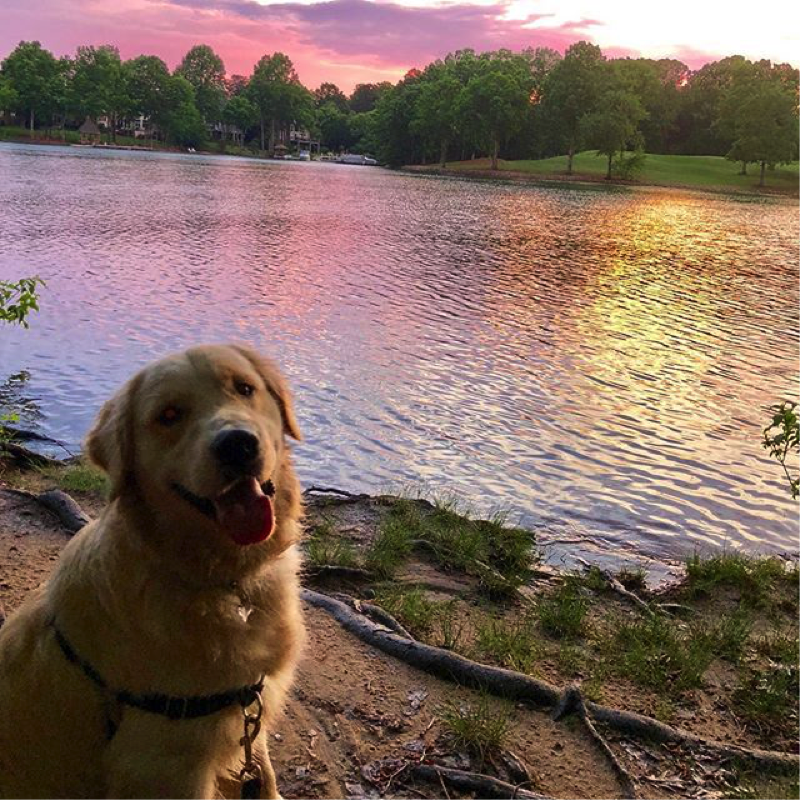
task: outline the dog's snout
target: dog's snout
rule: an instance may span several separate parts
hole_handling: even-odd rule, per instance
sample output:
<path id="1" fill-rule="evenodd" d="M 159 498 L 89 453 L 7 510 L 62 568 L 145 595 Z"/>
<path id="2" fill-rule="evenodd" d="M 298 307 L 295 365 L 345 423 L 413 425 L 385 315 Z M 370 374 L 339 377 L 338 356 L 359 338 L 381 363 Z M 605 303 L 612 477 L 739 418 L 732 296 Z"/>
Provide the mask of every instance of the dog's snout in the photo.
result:
<path id="1" fill-rule="evenodd" d="M 246 430 L 238 429 L 228 429 L 217 434 L 212 443 L 212 451 L 214 455 L 222 465 L 230 467 L 246 467 L 254 462 L 259 457 L 259 440 L 254 434 Z"/>

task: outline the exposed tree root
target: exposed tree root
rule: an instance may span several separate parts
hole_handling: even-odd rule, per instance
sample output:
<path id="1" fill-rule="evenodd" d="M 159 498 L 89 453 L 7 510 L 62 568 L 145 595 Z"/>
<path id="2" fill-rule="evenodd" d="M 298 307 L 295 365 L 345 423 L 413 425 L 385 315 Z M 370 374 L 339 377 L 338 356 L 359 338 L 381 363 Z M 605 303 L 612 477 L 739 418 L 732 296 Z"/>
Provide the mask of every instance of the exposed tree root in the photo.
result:
<path id="1" fill-rule="evenodd" d="M 304 588 L 302 595 L 306 602 L 329 613 L 347 630 L 374 647 L 413 666 L 443 678 L 509 698 L 547 707 L 557 707 L 561 701 L 563 692 L 551 684 L 511 670 L 481 664 L 446 650 L 403 637 L 376 624 L 335 598 Z M 674 728 L 649 717 L 631 712 L 607 707 L 591 702 L 584 702 L 585 707 L 593 719 L 627 735 L 646 737 L 662 743 L 671 742 L 713 750 L 722 756 L 739 759 L 762 766 L 797 770 L 800 760 L 796 754 L 747 748 L 703 737 L 678 728 Z"/>
<path id="2" fill-rule="evenodd" d="M 418 779 L 437 784 L 443 783 L 458 791 L 467 792 L 474 792 L 476 797 L 485 798 L 527 798 L 531 800 L 548 800 L 547 796 L 535 793 L 490 776 L 440 766 L 419 764 L 411 768 L 409 775 Z"/>
<path id="3" fill-rule="evenodd" d="M 363 600 L 357 599 L 345 594 L 337 592 L 331 595 L 345 603 L 359 612 L 364 614 L 377 623 L 406 638 L 413 638 L 412 636 L 396 618 L 383 608 Z"/>
<path id="4" fill-rule="evenodd" d="M 617 776 L 624 793 L 623 797 L 633 800 L 637 797 L 636 787 L 632 777 L 594 725 L 579 688 L 577 685 L 566 688 L 553 717 L 557 720 L 570 713 L 576 713 L 584 724 L 589 734 L 609 761 Z"/>
<path id="5" fill-rule="evenodd" d="M 9 441 L 5 441 L 0 446 L 0 456 L 8 459 L 15 466 L 21 469 L 31 469 L 52 466 L 63 466 L 64 462 L 35 452 L 29 449 Z"/>
<path id="6" fill-rule="evenodd" d="M 324 564 L 318 565 L 306 565 L 305 569 L 305 573 L 310 576 L 316 578 L 332 578 L 356 580 L 370 580 L 374 578 L 374 574 L 364 568 Z"/>
<path id="7" fill-rule="evenodd" d="M 64 528 L 71 533 L 76 533 L 92 520 L 71 496 L 60 490 L 50 490 L 37 494 L 22 490 L 5 487 L 4 491 L 36 502 L 44 507 L 56 516 Z"/>
<path id="8" fill-rule="evenodd" d="M 34 441 L 50 443 L 59 447 L 65 451 L 72 459 L 76 455 L 68 448 L 64 442 L 31 430 L 19 428 L 15 426 L 8 426 L 0 424 L 0 436 L 8 439 L 12 439 L 18 442 L 25 441 Z"/>

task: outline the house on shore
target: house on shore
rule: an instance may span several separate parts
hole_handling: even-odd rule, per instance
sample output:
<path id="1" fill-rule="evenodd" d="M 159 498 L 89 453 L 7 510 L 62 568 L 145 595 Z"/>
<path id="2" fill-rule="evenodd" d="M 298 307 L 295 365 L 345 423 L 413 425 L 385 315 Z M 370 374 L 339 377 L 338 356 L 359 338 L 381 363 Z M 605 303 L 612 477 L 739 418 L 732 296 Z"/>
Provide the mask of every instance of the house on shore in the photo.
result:
<path id="1" fill-rule="evenodd" d="M 95 144 L 100 142 L 101 136 L 101 131 L 98 126 L 91 118 L 87 117 L 79 129 L 80 139 L 81 144 Z"/>

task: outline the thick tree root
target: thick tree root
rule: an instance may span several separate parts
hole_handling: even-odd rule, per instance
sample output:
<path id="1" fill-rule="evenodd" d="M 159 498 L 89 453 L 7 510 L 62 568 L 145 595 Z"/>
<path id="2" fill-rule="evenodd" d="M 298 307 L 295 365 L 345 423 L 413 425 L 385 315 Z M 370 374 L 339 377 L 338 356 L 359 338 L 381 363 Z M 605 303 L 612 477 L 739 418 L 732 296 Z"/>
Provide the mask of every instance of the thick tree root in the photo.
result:
<path id="1" fill-rule="evenodd" d="M 302 595 L 305 601 L 331 615 L 347 630 L 374 647 L 413 666 L 435 675 L 470 687 L 488 691 L 497 695 L 546 707 L 558 707 L 564 693 L 549 683 L 506 669 L 477 663 L 455 653 L 400 636 L 376 624 L 335 598 L 304 588 Z M 727 758 L 735 758 L 761 766 L 797 770 L 800 760 L 796 754 L 747 748 L 702 737 L 685 730 L 672 727 L 649 717 L 631 712 L 607 707 L 591 702 L 584 702 L 585 707 L 592 719 L 624 734 L 649 738 L 661 743 L 673 743 L 709 749 Z"/>
<path id="2" fill-rule="evenodd" d="M 17 468 L 24 469 L 31 469 L 54 466 L 63 466 L 63 462 L 35 452 L 20 445 L 7 441 L 0 444 L 0 457 L 11 461 Z"/>
<path id="3" fill-rule="evenodd" d="M 571 686 L 566 689 L 558 706 L 553 716 L 557 720 L 570 713 L 575 713 L 584 724 L 589 734 L 609 761 L 619 780 L 624 793 L 622 796 L 631 800 L 635 800 L 637 796 L 636 788 L 632 777 L 594 725 L 578 686 Z"/>
<path id="4" fill-rule="evenodd" d="M 56 516 L 63 527 L 73 535 L 92 520 L 71 496 L 60 490 L 51 490 L 36 494 L 22 490 L 7 488 L 3 491 L 37 502 Z"/>
<path id="5" fill-rule="evenodd" d="M 547 796 L 538 794 L 487 775 L 438 766 L 420 764 L 411 768 L 409 775 L 420 780 L 436 784 L 445 784 L 458 791 L 475 793 L 476 798 L 527 798 L 531 800 L 548 800 Z"/>
<path id="6" fill-rule="evenodd" d="M 374 574 L 363 568 L 324 564 L 313 565 L 309 564 L 305 566 L 305 573 L 312 578 L 332 578 L 363 581 L 374 579 Z"/>
<path id="7" fill-rule="evenodd" d="M 413 638 L 412 634 L 406 629 L 402 625 L 394 616 L 381 607 L 363 600 L 357 599 L 345 594 L 336 592 L 331 595 L 360 613 L 364 614 L 377 623 L 402 636 L 409 639 Z"/>

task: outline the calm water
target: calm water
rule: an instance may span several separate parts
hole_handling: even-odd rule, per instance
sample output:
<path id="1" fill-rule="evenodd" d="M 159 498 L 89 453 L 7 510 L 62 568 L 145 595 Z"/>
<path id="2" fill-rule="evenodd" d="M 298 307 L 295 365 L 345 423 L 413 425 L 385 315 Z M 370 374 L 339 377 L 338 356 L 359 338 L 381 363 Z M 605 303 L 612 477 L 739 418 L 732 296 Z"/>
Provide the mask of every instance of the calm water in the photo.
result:
<path id="1" fill-rule="evenodd" d="M 303 480 L 357 490 L 385 489 L 408 483 L 459 493 L 480 510 L 504 505 L 515 519 L 597 539 L 614 550 L 665 556 L 717 545 L 779 551 L 797 551 L 797 523 L 779 468 L 759 447 L 766 405 L 798 393 L 798 218 L 796 204 L 660 192 L 525 187 L 410 176 L 361 167 L 0 145 L 0 279 L 37 273 L 48 281 L 30 331 L 0 330 L 0 380 L 26 369 L 31 377 L 4 387 L 42 413 L 41 429 L 76 448 L 100 404 L 132 371 L 160 354 L 201 341 L 247 339 L 278 359 L 291 379 L 306 440 L 295 452 Z"/>

